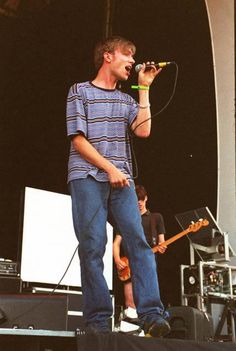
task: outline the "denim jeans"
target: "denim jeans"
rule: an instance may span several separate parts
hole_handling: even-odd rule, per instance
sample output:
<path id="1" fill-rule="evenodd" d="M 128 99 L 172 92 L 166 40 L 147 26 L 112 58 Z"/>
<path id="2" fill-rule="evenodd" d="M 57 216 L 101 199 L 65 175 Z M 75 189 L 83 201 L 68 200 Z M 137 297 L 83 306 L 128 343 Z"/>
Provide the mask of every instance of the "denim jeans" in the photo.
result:
<path id="1" fill-rule="evenodd" d="M 130 182 L 130 187 L 118 188 L 111 188 L 110 182 L 99 182 L 90 176 L 88 178 L 74 180 L 70 182 L 69 186 L 72 199 L 72 206 L 74 229 L 79 242 L 79 253 L 81 269 L 81 277 L 83 298 L 84 304 L 83 309 L 83 313 L 87 326 L 91 325 L 98 326 L 99 329 L 107 328 L 107 321 L 112 314 L 112 305 L 109 290 L 105 279 L 103 275 L 103 257 L 107 240 L 106 229 L 106 224 L 109 211 L 118 227 L 122 237 L 129 260 L 132 274 L 133 293 L 138 315 L 141 321 L 154 321 L 163 314 L 163 306 L 160 300 L 160 296 L 156 270 L 156 264 L 154 255 L 146 241 L 141 222 L 141 218 L 138 206 L 137 198 L 133 182 Z"/>

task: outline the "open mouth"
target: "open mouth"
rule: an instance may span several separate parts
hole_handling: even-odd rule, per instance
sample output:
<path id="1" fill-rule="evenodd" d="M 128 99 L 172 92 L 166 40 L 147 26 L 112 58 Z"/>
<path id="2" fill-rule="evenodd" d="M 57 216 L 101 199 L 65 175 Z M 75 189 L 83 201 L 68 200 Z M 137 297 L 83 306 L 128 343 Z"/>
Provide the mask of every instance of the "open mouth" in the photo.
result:
<path id="1" fill-rule="evenodd" d="M 130 65 L 126 65 L 128 66 L 125 66 L 126 71 L 129 73 L 131 72 L 132 66 Z"/>

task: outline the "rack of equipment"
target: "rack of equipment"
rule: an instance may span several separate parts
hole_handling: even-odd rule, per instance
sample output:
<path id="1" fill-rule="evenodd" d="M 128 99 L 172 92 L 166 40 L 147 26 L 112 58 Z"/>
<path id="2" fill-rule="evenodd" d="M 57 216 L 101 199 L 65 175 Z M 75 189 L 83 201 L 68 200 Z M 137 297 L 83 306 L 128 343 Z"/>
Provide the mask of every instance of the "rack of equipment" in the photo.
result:
<path id="1" fill-rule="evenodd" d="M 192 222 L 201 219 L 206 219 L 209 223 L 208 227 L 204 227 L 196 234 L 192 234 L 188 236 L 190 247 L 190 265 L 180 265 L 181 285 L 181 302 L 182 306 L 189 306 L 197 309 L 211 316 L 213 324 L 213 336 L 215 340 L 227 341 L 229 340 L 236 341 L 235 319 L 236 313 L 236 266 L 230 266 L 230 257 L 235 256 L 235 253 L 229 243 L 228 234 L 223 232 L 219 227 L 209 209 L 206 207 L 178 214 L 175 216 L 180 226 L 184 228 Z"/>

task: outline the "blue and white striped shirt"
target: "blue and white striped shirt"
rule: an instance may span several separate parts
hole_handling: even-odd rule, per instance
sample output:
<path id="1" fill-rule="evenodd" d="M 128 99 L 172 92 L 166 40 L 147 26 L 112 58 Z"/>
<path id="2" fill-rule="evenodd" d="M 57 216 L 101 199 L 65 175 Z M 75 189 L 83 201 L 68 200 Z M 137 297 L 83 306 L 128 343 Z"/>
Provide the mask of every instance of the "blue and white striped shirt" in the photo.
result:
<path id="1" fill-rule="evenodd" d="M 71 137 L 82 133 L 87 139 L 100 154 L 112 163 L 130 179 L 132 176 L 132 165 L 130 143 L 128 132 L 129 128 L 138 114 L 138 103 L 130 96 L 116 89 L 111 90 L 95 87 L 91 82 L 75 83 L 70 89 L 67 100 L 67 135 Z M 89 175 L 93 176 L 97 181 L 108 181 L 107 173 L 88 162 L 76 151 L 71 143 L 68 167 L 68 182 L 75 179 L 85 178 Z"/>

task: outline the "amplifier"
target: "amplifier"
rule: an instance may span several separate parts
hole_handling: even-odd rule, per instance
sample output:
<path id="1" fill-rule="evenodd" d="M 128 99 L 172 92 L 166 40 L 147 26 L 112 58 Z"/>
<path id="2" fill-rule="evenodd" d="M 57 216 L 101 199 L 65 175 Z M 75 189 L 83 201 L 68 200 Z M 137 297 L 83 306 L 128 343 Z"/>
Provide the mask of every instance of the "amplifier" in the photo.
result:
<path id="1" fill-rule="evenodd" d="M 38 329 L 53 330 L 61 330 L 65 331 L 67 328 L 67 312 L 68 300 L 66 295 L 54 295 L 32 294 L 2 294 L 0 297 L 0 310 L 5 319 L 2 320 L 0 326 L 2 328 Z"/>
<path id="2" fill-rule="evenodd" d="M 12 262 L 14 261 L 4 259 L 0 259 L 0 274 L 2 275 L 6 274 L 7 275 L 17 275 L 17 262 Z"/>
<path id="3" fill-rule="evenodd" d="M 20 293 L 22 289 L 22 282 L 19 276 L 7 275 L 0 275 L 0 294 L 13 293 Z"/>
<path id="4" fill-rule="evenodd" d="M 83 296 L 81 291 L 77 290 L 73 290 L 69 289 L 70 290 L 57 289 L 55 290 L 51 288 L 37 287 L 32 287 L 32 292 L 38 294 L 38 296 L 42 293 L 51 293 L 53 290 L 53 295 L 51 296 L 57 296 L 55 295 L 59 294 L 67 296 L 68 300 L 67 319 L 67 330 L 69 331 L 73 331 L 79 328 L 83 330 L 85 326 L 82 310 L 83 300 Z M 114 327 L 114 315 L 110 318 L 109 322 L 111 329 L 112 331 Z M 112 304 L 114 309 L 114 295 L 111 295 Z"/>

